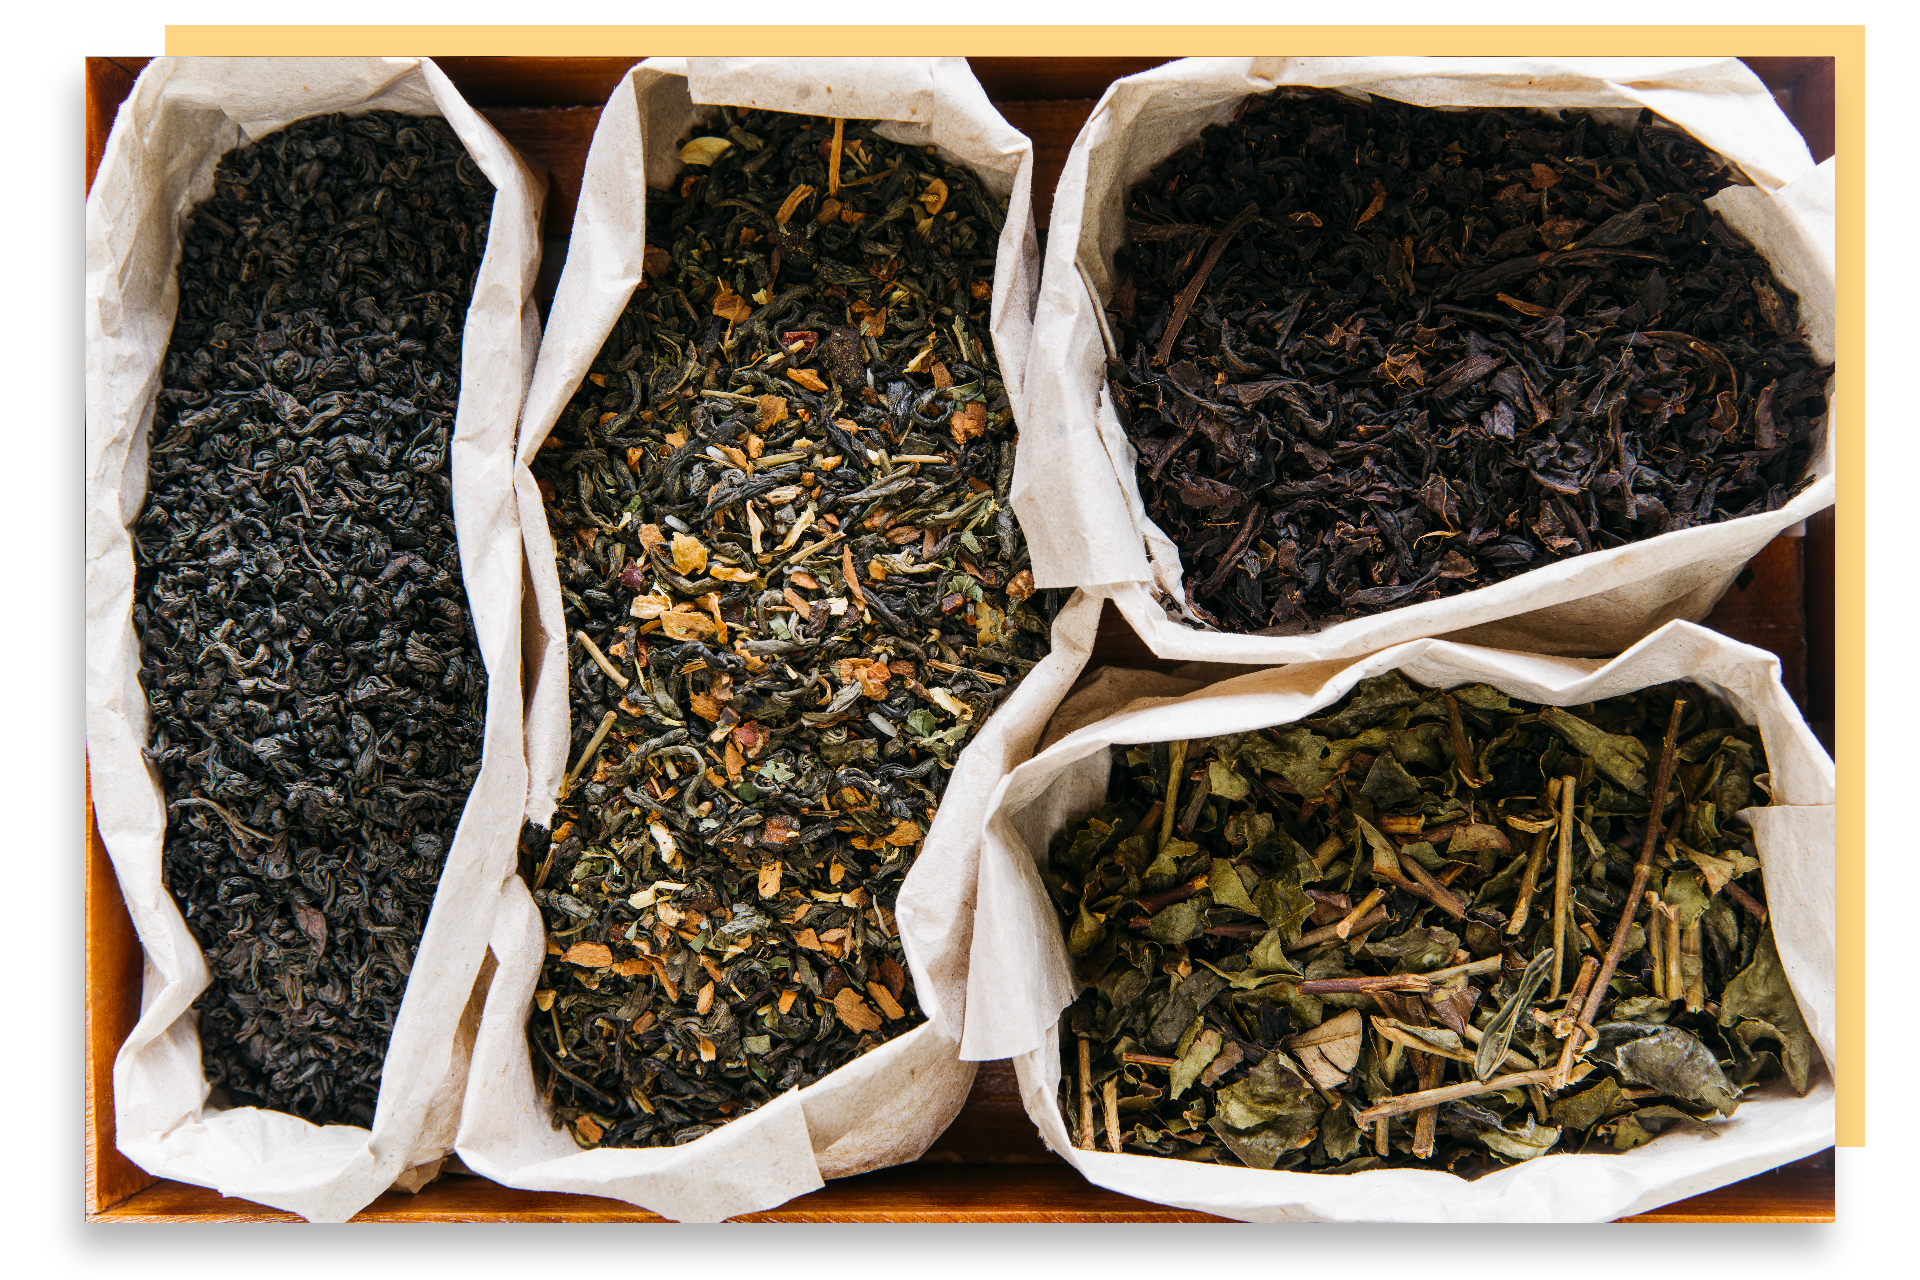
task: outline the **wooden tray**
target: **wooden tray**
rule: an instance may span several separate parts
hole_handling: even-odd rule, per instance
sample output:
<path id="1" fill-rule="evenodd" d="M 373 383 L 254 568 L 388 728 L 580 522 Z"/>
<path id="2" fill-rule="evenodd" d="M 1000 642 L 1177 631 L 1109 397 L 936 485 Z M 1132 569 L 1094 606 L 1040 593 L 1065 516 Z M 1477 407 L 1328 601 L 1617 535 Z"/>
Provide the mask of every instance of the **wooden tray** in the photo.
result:
<path id="1" fill-rule="evenodd" d="M 842 1180 L 771 1211 L 742 1216 L 749 1221 L 1225 1221 L 1208 1215 L 1143 1202 L 1093 1186 L 1045 1148 L 1019 1101 L 1010 1063 L 983 1063 L 969 1099 L 950 1129 L 916 1163 Z M 90 1222 L 298 1221 L 290 1214 L 146 1174 L 115 1149 L 112 1059 L 139 1016 L 141 951 L 93 819 L 89 793 L 86 821 L 86 1206 Z M 550 185 L 544 216 L 543 306 L 559 274 L 587 150 L 602 102 L 637 58 L 453 57 L 435 61 Z M 1831 509 L 1764 547 L 1707 620 L 1706 626 L 1780 655 L 1786 686 L 1829 751 L 1833 748 L 1833 521 Z M 994 57 L 969 60 L 994 103 L 1036 145 L 1035 214 L 1044 237 L 1055 185 L 1073 139 L 1108 83 L 1163 59 Z M 658 1217 L 609 1198 L 517 1191 L 472 1175 L 445 1176 L 414 1195 L 388 1191 L 355 1221 L 662 1221 Z M 1832 1149 L 1803 1161 L 1627 1220 L 1671 1222 L 1832 1222 L 1835 1212 Z M 1833 151 L 1834 63 L 1828 57 L 1746 58 L 1821 160 Z M 87 182 L 90 186 L 116 112 L 148 58 L 87 58 Z M 1091 665 L 1162 666 L 1109 604 L 1102 619 Z"/>

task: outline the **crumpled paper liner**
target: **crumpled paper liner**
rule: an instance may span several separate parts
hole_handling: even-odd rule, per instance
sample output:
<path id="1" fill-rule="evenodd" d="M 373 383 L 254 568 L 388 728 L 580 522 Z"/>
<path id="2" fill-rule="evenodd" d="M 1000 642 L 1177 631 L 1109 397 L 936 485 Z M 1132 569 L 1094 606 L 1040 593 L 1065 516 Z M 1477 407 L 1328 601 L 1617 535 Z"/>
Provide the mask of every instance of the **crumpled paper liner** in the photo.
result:
<path id="1" fill-rule="evenodd" d="M 999 773 L 1024 755 L 1085 658 L 1099 604 L 1078 599 L 1062 613 L 1073 636 L 1030 673 L 963 752 L 899 900 L 896 920 L 928 1023 L 680 1148 L 581 1150 L 567 1133 L 555 1130 L 534 1086 L 525 1024 L 545 952 L 543 927 L 524 882 L 510 873 L 496 886 L 500 902 L 491 948 L 499 967 L 488 993 L 458 1143 L 460 1158 L 474 1171 L 509 1186 L 607 1195 L 680 1220 L 715 1220 L 775 1206 L 835 1178 L 915 1159 L 944 1130 L 965 1100 L 975 1069 L 956 1054 L 958 998 L 964 987 L 965 935 L 948 936 L 945 916 L 928 919 L 913 906 L 970 888 L 980 807 Z M 678 143 L 715 103 L 889 122 L 879 130 L 891 140 L 938 147 L 943 158 L 973 170 L 993 193 L 1011 198 L 996 257 L 990 328 L 1001 373 L 1017 420 L 1026 422 L 1031 310 L 1040 268 L 1031 207 L 1032 145 L 995 111 L 963 59 L 655 58 L 628 72 L 602 112 L 586 165 L 570 247 L 524 412 L 515 477 L 533 591 L 524 643 L 532 693 L 527 716 L 528 819 L 547 825 L 570 749 L 566 633 L 548 519 L 528 464 L 579 385 L 641 278 L 648 185 L 663 186 L 679 173 Z"/>
<path id="2" fill-rule="evenodd" d="M 1077 586 L 1107 594 L 1160 657 L 1265 664 L 1352 657 L 1418 637 L 1444 634 L 1467 642 L 1545 653 L 1615 653 L 1670 619 L 1703 619 L 1745 563 L 1773 537 L 1835 501 L 1832 432 L 1823 429 L 1810 468 L 1815 483 L 1779 510 L 1659 535 L 1623 547 L 1554 561 L 1489 587 L 1334 624 L 1316 633 L 1276 637 L 1203 630 L 1186 608 L 1179 551 L 1144 510 L 1136 479 L 1136 455 L 1108 400 L 1099 301 L 1111 296 L 1113 254 L 1125 241 L 1125 198 L 1131 184 L 1211 124 L 1227 121 L 1242 98 L 1284 86 L 1309 86 L 1378 95 L 1423 106 L 1582 107 L 1628 118 L 1649 107 L 1737 165 L 1755 185 L 1726 191 L 1707 202 L 1755 246 L 1796 294 L 1809 347 L 1823 362 L 1833 361 L 1833 162 L 1815 166 L 1804 142 L 1755 75 L 1734 59 L 1194 58 L 1168 64 L 1113 83 L 1074 143 L 1058 184 L 1034 331 L 1034 349 L 1048 353 L 1035 369 L 1011 499 L 1031 540 L 1036 584 Z"/>
<path id="3" fill-rule="evenodd" d="M 86 207 L 86 723 L 93 799 L 100 830 L 145 954 L 141 1018 L 116 1057 L 113 1089 L 118 1148 L 147 1172 L 322 1220 L 345 1220 L 411 1169 L 433 1165 L 451 1148 L 472 1028 L 460 1026 L 484 951 L 492 887 L 512 865 L 525 786 L 520 685 L 521 539 L 511 485 L 514 426 L 540 332 L 531 292 L 538 266 L 540 182 L 429 60 L 410 58 L 159 58 L 145 68 L 119 112 Z M 163 883 L 164 797 L 144 757 L 149 708 L 138 681 L 139 643 L 131 622 L 134 567 L 128 527 L 144 501 L 152 410 L 176 309 L 180 225 L 187 211 L 211 191 L 213 169 L 224 152 L 310 115 L 381 110 L 446 117 L 496 190 L 487 248 L 466 318 L 451 464 L 460 556 L 472 615 L 489 678 L 482 769 L 460 818 L 387 1051 L 373 1128 L 315 1124 L 252 1106 L 210 1111 L 192 1002 L 209 981 L 204 958 Z"/>
<path id="4" fill-rule="evenodd" d="M 1833 1083 L 1823 1070 L 1804 1099 L 1778 1081 L 1745 1100 L 1734 1117 L 1705 1130 L 1672 1131 L 1629 1153 L 1543 1156 L 1471 1182 L 1438 1171 L 1388 1170 L 1339 1175 L 1253 1170 L 1075 1148 L 1059 1109 L 1059 1017 L 1079 990 L 1056 912 L 1037 873 L 1053 835 L 1105 802 L 1110 744 L 1208 737 L 1297 722 L 1349 692 L 1358 680 L 1394 669 L 1429 687 L 1486 682 L 1517 698 L 1572 706 L 1678 679 L 1692 679 L 1761 730 L 1770 766 L 1773 805 L 1746 809 L 1763 866 L 1774 935 L 1793 991 L 1826 1063 L 1834 1062 L 1833 766 L 1780 683 L 1777 657 L 1689 623 L 1675 621 L 1609 662 L 1525 654 L 1432 640 L 1414 641 L 1350 663 L 1324 662 L 1260 671 L 1193 690 L 1191 678 L 1130 676 L 1112 682 L 1104 719 L 1089 687 L 1062 708 L 1083 723 L 1004 776 L 989 803 L 983 835 L 962 1058 L 1014 1058 L 1024 1103 L 1048 1143 L 1092 1181 L 1127 1195 L 1247 1220 L 1418 1221 L 1595 1221 L 1634 1213 L 1729 1183 L 1822 1149 L 1833 1142 Z"/>

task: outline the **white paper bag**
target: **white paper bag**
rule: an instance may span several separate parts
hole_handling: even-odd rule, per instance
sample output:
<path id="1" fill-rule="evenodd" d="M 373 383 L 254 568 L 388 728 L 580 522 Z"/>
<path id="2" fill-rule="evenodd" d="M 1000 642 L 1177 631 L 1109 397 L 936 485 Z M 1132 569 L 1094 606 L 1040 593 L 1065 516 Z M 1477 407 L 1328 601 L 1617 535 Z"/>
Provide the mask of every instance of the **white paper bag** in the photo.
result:
<path id="1" fill-rule="evenodd" d="M 1774 937 L 1795 996 L 1826 1063 L 1834 1062 L 1833 766 L 1779 682 L 1778 658 L 1689 623 L 1675 621 L 1609 662 L 1530 655 L 1435 640 L 1413 641 L 1355 661 L 1305 664 L 1256 672 L 1187 692 L 1190 682 L 1170 678 L 1158 696 L 1138 696 L 1142 682 L 1113 691 L 1132 700 L 1059 739 L 1005 776 L 989 803 L 982 842 L 962 1057 L 977 1060 L 1013 1057 L 1024 1103 L 1048 1143 L 1092 1181 L 1128 1195 L 1247 1220 L 1424 1221 L 1599 1221 L 1635 1213 L 1741 1179 L 1827 1147 L 1833 1142 L 1833 1083 L 1822 1070 L 1805 1099 L 1776 1081 L 1743 1102 L 1735 1116 L 1706 1130 L 1672 1131 L 1628 1153 L 1541 1156 L 1470 1182 L 1439 1171 L 1383 1170 L 1341 1175 L 1256 1170 L 1074 1148 L 1059 1109 L 1059 1019 L 1078 989 L 1056 911 L 1039 876 L 1052 836 L 1105 803 L 1110 745 L 1209 737 L 1295 722 L 1340 699 L 1361 679 L 1395 669 L 1420 684 L 1445 688 L 1482 681 L 1514 697 L 1555 705 L 1577 705 L 1679 679 L 1694 680 L 1762 732 L 1774 804 L 1747 810 L 1763 866 Z M 1083 720 L 1100 709 L 1083 704 L 1073 710 Z"/>
<path id="2" fill-rule="evenodd" d="M 525 790 L 520 673 L 521 538 L 512 486 L 514 428 L 540 334 L 531 294 L 538 267 L 540 182 L 430 61 L 410 58 L 159 58 L 146 67 L 118 114 L 86 208 L 86 719 L 92 790 L 100 830 L 145 954 L 141 1018 L 115 1059 L 114 1100 L 118 1148 L 151 1174 L 212 1188 L 319 1220 L 344 1220 L 412 1169 L 434 1165 L 451 1147 L 468 1052 L 459 1029 L 484 952 L 494 885 L 512 864 Z M 446 117 L 496 191 L 485 253 L 464 325 L 460 390 L 450 455 L 462 573 L 489 682 L 482 768 L 462 813 L 387 1050 L 373 1129 L 311 1123 L 254 1107 L 209 1110 L 192 1002 L 209 981 L 202 954 L 163 883 L 164 798 L 145 759 L 148 706 L 138 681 L 139 643 L 131 622 L 134 569 L 129 529 L 145 498 L 149 428 L 178 298 L 175 272 L 185 215 L 210 189 L 221 155 L 306 116 L 375 110 Z"/>
<path id="3" fill-rule="evenodd" d="M 1113 292 L 1113 254 L 1125 241 L 1125 203 L 1132 184 L 1212 124 L 1228 121 L 1241 99 L 1287 85 L 1373 94 L 1418 105 L 1654 110 L 1739 166 L 1755 186 L 1729 189 L 1707 203 L 1751 241 L 1795 293 L 1811 350 L 1823 363 L 1833 361 L 1833 164 L 1814 165 L 1803 141 L 1757 78 L 1733 59 L 1201 58 L 1181 60 L 1117 81 L 1108 89 L 1074 143 L 1057 187 L 1034 332 L 1036 361 L 1011 499 L 1031 542 L 1037 585 L 1073 585 L 1111 595 L 1136 632 L 1162 657 L 1264 664 L 1350 657 L 1431 634 L 1542 653 L 1615 653 L 1669 619 L 1703 619 L 1747 560 L 1779 533 L 1834 502 L 1832 433 L 1822 428 L 1810 468 L 1815 483 L 1777 511 L 1676 531 L 1617 548 L 1560 560 L 1478 590 L 1363 617 L 1298 636 L 1270 637 L 1203 630 L 1186 609 L 1180 553 L 1145 512 L 1136 482 L 1136 455 L 1107 398 L 1100 308 Z"/>
<path id="4" fill-rule="evenodd" d="M 1054 650 L 998 709 L 963 753 L 900 897 L 896 917 L 927 1023 L 800 1090 L 792 1091 L 683 1147 L 584 1151 L 557 1129 L 535 1091 L 525 1026 L 546 948 L 540 916 L 518 875 L 503 878 L 492 950 L 499 967 L 487 997 L 457 1146 L 468 1168 L 509 1186 L 610 1195 L 678 1220 L 710 1220 L 770 1208 L 836 1178 L 914 1159 L 940 1134 L 965 1101 L 975 1068 L 955 1053 L 966 940 L 943 935 L 944 920 L 915 931 L 915 904 L 970 887 L 980 807 L 998 774 L 1025 754 L 1090 648 L 1099 603 L 1076 599 L 1056 625 Z M 679 173 L 678 147 L 690 128 L 720 104 L 888 122 L 877 129 L 890 140 L 937 147 L 944 159 L 967 167 L 1009 205 L 996 257 L 991 318 L 994 351 L 1017 421 L 1027 421 L 1026 382 L 1032 303 L 1040 268 L 1030 202 L 1032 145 L 997 113 L 962 59 L 661 59 L 649 59 L 627 74 L 603 110 L 586 164 L 570 246 L 523 417 L 516 480 L 534 595 L 525 644 L 532 688 L 526 730 L 531 780 L 527 817 L 544 826 L 550 821 L 569 746 L 566 638 L 553 543 L 529 463 L 581 382 L 641 278 L 647 196 Z"/>

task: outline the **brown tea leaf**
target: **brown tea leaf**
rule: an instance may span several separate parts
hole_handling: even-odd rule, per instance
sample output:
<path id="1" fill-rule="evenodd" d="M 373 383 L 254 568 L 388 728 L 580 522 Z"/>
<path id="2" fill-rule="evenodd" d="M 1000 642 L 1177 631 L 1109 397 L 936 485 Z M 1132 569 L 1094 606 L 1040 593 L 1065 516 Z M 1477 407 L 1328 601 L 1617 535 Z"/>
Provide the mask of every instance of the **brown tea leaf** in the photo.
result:
<path id="1" fill-rule="evenodd" d="M 291 905 L 297 924 L 310 940 L 316 957 L 324 954 L 328 936 L 326 917 L 321 911 L 307 903 L 295 899 Z"/>
<path id="2" fill-rule="evenodd" d="M 578 966 L 593 968 L 608 967 L 612 962 L 612 954 L 610 948 L 604 943 L 581 941 L 573 944 L 561 957 L 565 962 Z"/>
<path id="3" fill-rule="evenodd" d="M 722 280 L 711 304 L 712 313 L 732 323 L 740 323 L 748 319 L 752 313 L 752 307 L 750 303 L 735 292 Z"/>
<path id="4" fill-rule="evenodd" d="M 676 609 L 660 614 L 658 619 L 665 634 L 675 640 L 699 640 L 715 633 L 716 626 L 712 619 L 699 613 Z"/>
<path id="5" fill-rule="evenodd" d="M 883 660 L 856 667 L 853 672 L 853 676 L 859 683 L 865 696 L 879 700 L 884 699 L 887 695 L 887 688 L 892 674 L 887 663 Z"/>
<path id="6" fill-rule="evenodd" d="M 840 990 L 833 998 L 833 1006 L 840 1021 L 853 1031 L 863 1033 L 878 1030 L 882 1024 L 882 1020 L 851 986 Z"/>
<path id="7" fill-rule="evenodd" d="M 787 224 L 803 202 L 815 193 L 815 188 L 803 183 L 795 187 L 784 200 L 774 218 L 775 224 L 783 226 Z"/>
<path id="8" fill-rule="evenodd" d="M 887 986 L 875 981 L 866 984 L 866 991 L 888 1021 L 906 1016 L 904 1008 L 899 1004 Z"/>
<path id="9" fill-rule="evenodd" d="M 647 245 L 642 254 L 643 280 L 648 283 L 669 276 L 673 269 L 673 261 L 671 255 L 656 245 Z"/>
<path id="10" fill-rule="evenodd" d="M 685 164 L 700 166 L 709 166 L 723 154 L 732 147 L 731 141 L 725 138 L 708 136 L 691 139 L 681 147 L 678 157 Z"/>
<path id="11" fill-rule="evenodd" d="M 757 428 L 763 431 L 775 426 L 787 420 L 790 412 L 790 404 L 785 397 L 772 394 L 763 394 L 757 398 L 758 411 Z"/>
<path id="12" fill-rule="evenodd" d="M 987 422 L 987 410 L 984 403 L 972 400 L 961 410 L 955 412 L 950 419 L 949 431 L 956 444 L 963 446 L 969 441 L 983 435 Z"/>

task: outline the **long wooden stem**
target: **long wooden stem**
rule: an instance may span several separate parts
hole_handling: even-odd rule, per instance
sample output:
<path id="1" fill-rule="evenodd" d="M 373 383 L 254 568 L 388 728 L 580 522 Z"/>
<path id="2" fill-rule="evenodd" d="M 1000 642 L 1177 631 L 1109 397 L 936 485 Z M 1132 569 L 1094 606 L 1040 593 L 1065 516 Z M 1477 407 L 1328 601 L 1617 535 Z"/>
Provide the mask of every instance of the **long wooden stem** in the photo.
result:
<path id="1" fill-rule="evenodd" d="M 1448 709 L 1449 728 L 1454 754 L 1454 765 L 1462 780 L 1472 789 L 1484 785 L 1485 780 L 1477 777 L 1473 765 L 1471 750 L 1466 737 L 1463 722 L 1456 699 L 1450 693 L 1442 695 Z"/>
<path id="2" fill-rule="evenodd" d="M 1534 834 L 1532 845 L 1517 893 L 1515 910 L 1505 932 L 1510 936 L 1518 936 L 1523 930 L 1530 911 L 1544 857 L 1552 835 L 1551 830 L 1544 830 Z"/>
<path id="3" fill-rule="evenodd" d="M 1079 1129 L 1076 1146 L 1090 1151 L 1094 1146 L 1094 1116 L 1091 1089 L 1090 1043 L 1088 1036 L 1082 1035 L 1078 1037 L 1078 1067 Z"/>
<path id="4" fill-rule="evenodd" d="M 1485 1081 L 1471 1081 L 1389 1098 L 1355 1116 L 1356 1123 L 1363 1126 L 1397 1116 L 1465 1098 L 1533 1084 L 1545 1084 L 1556 1075 L 1553 1067 L 1493 1077 Z"/>
<path id="5" fill-rule="evenodd" d="M 1413 1156 L 1424 1159 L 1432 1155 L 1437 1135 L 1438 1106 L 1428 1106 L 1416 1112 Z M 1418 1081 L 1425 1090 L 1431 1090 L 1441 1078 L 1443 1070 L 1443 1060 L 1435 1055 L 1417 1052 L 1414 1056 Z"/>
<path id="6" fill-rule="evenodd" d="M 1760 923 L 1766 923 L 1769 910 L 1737 884 L 1729 882 L 1723 886 L 1728 895 Z"/>
<path id="7" fill-rule="evenodd" d="M 1668 999 L 1675 1000 L 1684 998 L 1685 986 L 1682 964 L 1681 932 L 1678 912 L 1662 902 L 1661 917 L 1665 931 L 1664 950 L 1666 965 L 1666 990 Z"/>
<path id="8" fill-rule="evenodd" d="M 1624 951 L 1627 936 L 1635 914 L 1634 906 L 1644 891 L 1649 878 L 1654 854 L 1664 833 L 1663 810 L 1672 779 L 1680 720 L 1686 704 L 1683 699 L 1675 699 L 1663 742 L 1649 818 L 1635 867 L 1634 879 L 1627 897 L 1628 906 L 1617 925 L 1601 969 L 1588 995 L 1580 1020 L 1591 1023 L 1597 1013 Z"/>
<path id="9" fill-rule="evenodd" d="M 1553 958 L 1548 1000 L 1556 999 L 1560 996 L 1565 951 L 1567 942 L 1572 872 L 1572 830 L 1575 784 L 1574 777 L 1563 776 L 1560 781 L 1560 811 L 1553 907 Z"/>
<path id="10" fill-rule="evenodd" d="M 1335 936 L 1343 940 L 1349 937 L 1354 926 L 1383 901 L 1386 896 L 1384 890 L 1376 887 L 1368 893 L 1362 901 L 1353 907 L 1349 914 L 1332 926 Z"/>
<path id="11" fill-rule="evenodd" d="M 1111 1077 L 1103 1084 L 1102 1099 L 1108 1150 L 1119 1155 L 1122 1151 L 1122 1147 L 1118 1101 L 1118 1077 Z"/>
<path id="12" fill-rule="evenodd" d="M 1285 953 L 1291 954 L 1336 940 L 1345 940 L 1347 936 L 1361 933 L 1389 919 L 1389 913 L 1383 908 L 1377 908 L 1351 926 L 1348 935 L 1340 935 L 1336 931 L 1340 925 L 1328 925 L 1301 935 L 1295 943 L 1284 948 Z"/>
<path id="13" fill-rule="evenodd" d="M 1175 740 L 1168 743 L 1169 757 L 1169 775 L 1160 831 L 1155 853 L 1162 852 L 1172 836 L 1177 815 L 1177 800 L 1184 773 L 1188 744 L 1186 740 Z"/>
<path id="14" fill-rule="evenodd" d="M 1686 705 L 1683 699 L 1674 699 L 1665 733 L 1648 820 L 1635 868 L 1634 877 L 1622 913 L 1599 971 L 1589 991 L 1578 1021 L 1590 1025 L 1601 1006 L 1625 948 L 1627 937 L 1650 876 L 1653 856 L 1663 834 L 1663 812 L 1672 777 L 1680 722 Z M 1585 1036 L 1577 1027 L 1567 1041 L 1555 1074 L 1564 1079 Z"/>
<path id="15" fill-rule="evenodd" d="M 1207 251 L 1193 278 L 1177 297 L 1172 315 L 1153 359 L 1154 365 L 1165 365 L 1198 294 L 1231 240 L 1258 211 L 1259 207 L 1256 203 L 1247 206 L 1221 231 Z"/>
<path id="16" fill-rule="evenodd" d="M 1662 904 L 1658 896 L 1649 890 L 1643 896 L 1648 912 L 1648 921 L 1645 932 L 1651 961 L 1650 971 L 1652 995 L 1660 1000 L 1669 998 L 1666 981 L 1667 969 L 1665 952 L 1666 934 L 1661 913 Z"/>

